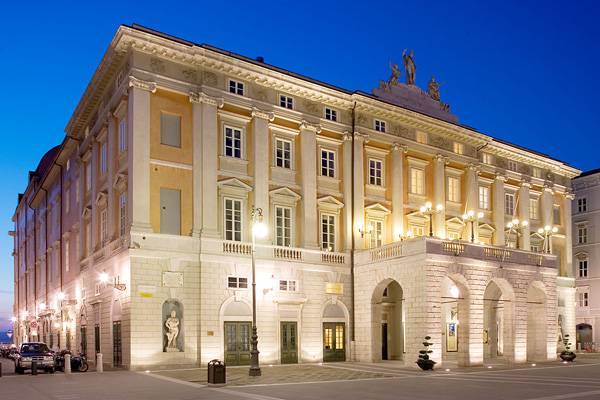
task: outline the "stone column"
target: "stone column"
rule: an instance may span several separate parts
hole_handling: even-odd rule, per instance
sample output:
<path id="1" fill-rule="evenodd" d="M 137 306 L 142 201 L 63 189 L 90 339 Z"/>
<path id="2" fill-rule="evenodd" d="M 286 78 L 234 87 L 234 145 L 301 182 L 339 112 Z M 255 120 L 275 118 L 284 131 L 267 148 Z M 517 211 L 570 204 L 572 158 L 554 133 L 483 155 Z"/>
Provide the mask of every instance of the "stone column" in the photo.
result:
<path id="1" fill-rule="evenodd" d="M 146 232 L 151 232 L 152 228 L 150 224 L 150 95 L 156 91 L 156 84 L 152 82 L 145 82 L 130 75 L 129 85 L 128 108 L 128 142 L 129 146 L 128 153 L 128 219 L 131 223 L 131 231 Z"/>
<path id="2" fill-rule="evenodd" d="M 393 240 L 400 240 L 400 235 L 405 233 L 404 230 L 404 219 L 403 196 L 404 189 L 403 174 L 403 154 L 407 151 L 407 147 L 403 146 L 398 143 L 394 143 L 392 147 L 392 180 L 391 184 L 392 200 Z"/>
<path id="3" fill-rule="evenodd" d="M 268 123 L 274 120 L 274 114 L 254 108 L 252 112 L 253 122 L 253 149 L 254 153 L 253 158 L 254 174 L 254 206 L 263 210 L 263 221 L 269 228 L 269 233 L 263 238 L 256 240 L 266 244 L 271 242 L 271 237 L 274 237 L 273 232 L 272 222 L 269 216 L 269 157 L 270 153 L 269 148 L 269 128 Z M 314 180 L 314 204 L 310 205 L 314 207 L 316 213 L 316 174 Z M 306 160 L 307 154 L 302 150 L 302 161 Z M 313 152 L 313 160 L 315 156 L 316 149 Z"/>
<path id="4" fill-rule="evenodd" d="M 575 197 L 574 193 L 566 193 L 563 198 L 562 211 L 564 223 L 564 239 L 563 262 L 562 264 L 563 268 L 560 272 L 560 276 L 575 277 L 575 271 L 573 270 L 572 243 L 572 224 L 571 220 L 572 212 L 572 202 Z"/>
<path id="5" fill-rule="evenodd" d="M 107 199 L 108 237 L 111 242 L 117 235 L 118 230 L 117 228 L 118 224 L 115 218 L 115 201 L 116 201 L 113 190 L 113 183 L 115 171 L 118 161 L 117 136 L 117 121 L 110 113 L 107 117 L 107 168 L 108 166 L 107 175 L 108 188 Z"/>
<path id="6" fill-rule="evenodd" d="M 494 245 L 499 246 L 505 246 L 505 234 L 504 230 L 505 220 L 505 210 L 504 183 L 507 179 L 501 175 L 496 175 L 493 187 L 493 219 L 495 231 L 494 236 Z"/>
<path id="7" fill-rule="evenodd" d="M 96 248 L 99 247 L 100 241 L 99 212 L 99 208 L 96 203 L 96 197 L 98 193 L 97 184 L 98 186 L 99 168 L 99 152 L 100 146 L 95 137 L 94 136 L 91 146 L 91 159 L 87 162 L 91 163 L 91 188 L 89 196 L 90 196 L 91 214 L 91 247 L 90 245 L 91 253 L 87 255 L 93 254 Z M 57 206 L 56 212 L 61 213 Z"/>
<path id="8" fill-rule="evenodd" d="M 531 185 L 527 182 L 522 182 L 519 190 L 518 207 L 518 217 L 520 221 L 529 221 L 529 210 L 530 206 L 529 202 L 530 194 L 530 187 Z M 521 229 L 521 235 L 519 239 L 519 249 L 529 251 L 531 250 L 530 243 L 530 226 L 529 224 Z"/>
<path id="9" fill-rule="evenodd" d="M 192 103 L 192 130 L 193 162 L 192 176 L 193 186 L 193 214 L 192 237 L 200 237 L 202 229 L 202 164 L 203 160 L 202 153 L 202 105 L 199 94 L 190 91 L 189 101 Z"/>
<path id="10" fill-rule="evenodd" d="M 542 227 L 547 227 L 545 226 L 554 227 L 553 214 L 553 193 L 552 188 L 548 185 L 544 185 L 543 191 L 540 200 L 540 207 Z M 550 237 L 548 245 L 551 252 L 552 250 L 552 240 Z"/>
<path id="11" fill-rule="evenodd" d="M 433 167 L 434 171 L 433 176 L 434 181 L 433 188 L 433 208 L 436 208 L 438 204 L 441 204 L 444 208 L 439 212 L 434 215 L 434 236 L 445 238 L 446 229 L 445 222 L 445 209 L 446 205 L 445 198 L 446 200 L 445 187 L 445 170 L 446 158 L 440 154 L 437 154 L 434 158 L 434 163 Z"/>
<path id="12" fill-rule="evenodd" d="M 364 193 L 365 189 L 364 184 L 365 173 L 364 164 L 364 145 L 368 140 L 368 135 L 355 132 L 354 137 L 354 202 L 353 206 L 354 218 L 354 225 L 352 228 L 355 239 L 355 248 L 358 250 L 365 248 L 365 238 L 361 237 L 359 229 L 366 229 L 364 206 Z"/>
<path id="13" fill-rule="evenodd" d="M 343 160 L 343 174 L 342 178 L 344 195 L 344 230 L 345 234 L 344 236 L 345 250 L 350 250 L 352 247 L 352 233 L 353 235 L 352 216 L 353 208 L 352 201 L 352 133 L 346 132 L 343 137 L 343 151 L 341 156 Z"/>
<path id="14" fill-rule="evenodd" d="M 478 186 L 478 171 L 477 166 L 473 164 L 469 164 L 466 170 L 465 187 L 465 199 L 466 211 L 473 210 L 476 216 L 479 210 L 478 197 L 479 193 Z M 467 236 L 466 236 L 470 241 L 472 227 L 473 225 L 474 231 L 475 242 L 478 242 L 478 228 L 479 220 L 473 224 L 469 223 L 466 224 Z"/>
<path id="15" fill-rule="evenodd" d="M 317 187 L 316 165 L 317 167 L 316 154 L 317 150 L 316 145 L 316 134 L 321 131 L 320 126 L 309 123 L 303 120 L 300 126 L 300 154 L 302 154 L 301 167 L 302 195 L 303 239 L 303 247 L 315 249 L 319 249 L 318 238 Z"/>
<path id="16" fill-rule="evenodd" d="M 192 96 L 194 102 L 198 103 L 201 108 L 194 117 L 194 122 L 199 119 L 200 131 L 198 134 L 201 145 L 201 152 L 197 155 L 201 160 L 201 168 L 198 172 L 201 176 L 201 186 L 199 190 L 201 198 L 200 209 L 195 217 L 195 221 L 202 224 L 202 235 L 215 238 L 219 236 L 218 227 L 218 190 L 217 185 L 219 142 L 218 141 L 219 134 L 217 124 L 217 109 L 223 107 L 223 99 L 210 97 L 201 92 Z"/>

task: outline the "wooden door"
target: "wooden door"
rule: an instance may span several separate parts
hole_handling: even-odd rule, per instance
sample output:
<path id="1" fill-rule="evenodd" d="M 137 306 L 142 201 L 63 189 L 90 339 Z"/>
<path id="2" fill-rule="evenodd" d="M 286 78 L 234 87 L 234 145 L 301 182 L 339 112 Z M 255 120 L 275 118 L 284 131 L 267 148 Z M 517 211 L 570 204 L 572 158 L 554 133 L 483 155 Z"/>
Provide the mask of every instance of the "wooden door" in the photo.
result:
<path id="1" fill-rule="evenodd" d="M 345 361 L 346 358 L 345 353 L 345 323 L 334 322 L 336 323 L 323 323 L 323 358 L 324 362 Z"/>
<path id="2" fill-rule="evenodd" d="M 225 322 L 224 329 L 224 337 L 225 341 L 224 345 L 225 349 L 225 363 L 228 365 L 250 365 L 250 358 L 251 322 Z"/>
<path id="3" fill-rule="evenodd" d="M 281 363 L 283 364 L 298 363 L 297 337 L 297 322 L 281 322 Z"/>

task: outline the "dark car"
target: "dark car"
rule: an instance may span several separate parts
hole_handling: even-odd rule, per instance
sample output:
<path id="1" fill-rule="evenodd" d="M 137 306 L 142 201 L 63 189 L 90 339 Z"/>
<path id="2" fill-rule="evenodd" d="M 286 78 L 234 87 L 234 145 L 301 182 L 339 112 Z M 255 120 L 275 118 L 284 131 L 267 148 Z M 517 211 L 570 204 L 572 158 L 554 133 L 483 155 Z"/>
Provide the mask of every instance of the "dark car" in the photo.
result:
<path id="1" fill-rule="evenodd" d="M 26 369 L 31 369 L 32 362 L 36 361 L 38 369 L 43 369 L 47 372 L 51 373 L 55 373 L 55 357 L 53 352 L 49 350 L 49 349 L 45 343 L 37 342 L 31 342 L 27 343 L 22 343 L 19 354 L 15 359 L 15 372 L 22 375 Z"/>

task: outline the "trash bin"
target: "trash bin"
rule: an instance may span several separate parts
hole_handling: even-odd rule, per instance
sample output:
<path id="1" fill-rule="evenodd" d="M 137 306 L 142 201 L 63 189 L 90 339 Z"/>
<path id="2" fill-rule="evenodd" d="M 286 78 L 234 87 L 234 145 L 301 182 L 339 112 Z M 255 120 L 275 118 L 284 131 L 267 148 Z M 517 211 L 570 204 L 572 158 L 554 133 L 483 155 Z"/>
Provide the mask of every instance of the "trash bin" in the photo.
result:
<path id="1" fill-rule="evenodd" d="M 221 361 L 217 359 L 212 359 L 208 364 L 208 385 L 224 385 L 226 382 L 226 368 L 225 364 Z"/>

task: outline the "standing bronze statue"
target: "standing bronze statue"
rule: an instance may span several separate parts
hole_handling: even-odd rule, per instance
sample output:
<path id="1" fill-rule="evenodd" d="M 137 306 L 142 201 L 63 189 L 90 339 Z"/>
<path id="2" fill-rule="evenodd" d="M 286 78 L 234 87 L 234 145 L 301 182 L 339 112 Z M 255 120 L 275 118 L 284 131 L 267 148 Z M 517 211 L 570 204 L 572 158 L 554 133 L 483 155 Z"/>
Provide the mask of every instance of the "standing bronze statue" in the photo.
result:
<path id="1" fill-rule="evenodd" d="M 415 85 L 416 66 L 414 60 L 414 53 L 411 49 L 410 54 L 407 54 L 407 49 L 405 49 L 402 55 L 406 73 L 406 84 L 411 85 Z"/>

